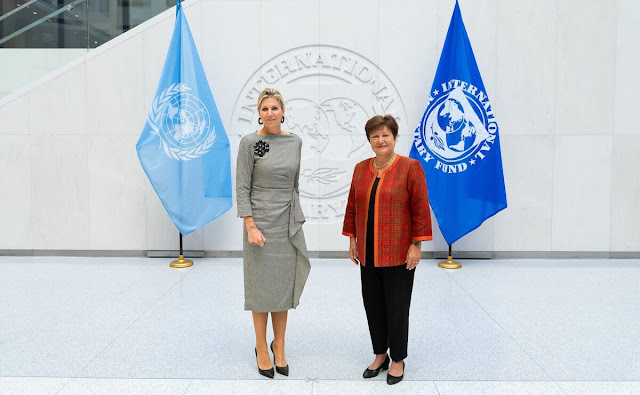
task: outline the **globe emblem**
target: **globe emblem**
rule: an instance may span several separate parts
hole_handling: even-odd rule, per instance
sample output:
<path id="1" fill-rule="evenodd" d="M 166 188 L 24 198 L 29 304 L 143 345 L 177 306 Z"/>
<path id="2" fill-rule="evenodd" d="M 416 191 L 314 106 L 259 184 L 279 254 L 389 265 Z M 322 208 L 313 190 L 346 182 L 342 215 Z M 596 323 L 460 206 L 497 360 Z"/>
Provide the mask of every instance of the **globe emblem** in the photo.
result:
<path id="1" fill-rule="evenodd" d="M 352 158 L 361 153 L 366 146 L 367 141 L 363 126 L 369 118 L 369 116 L 363 107 L 358 103 L 348 98 L 332 98 L 322 103 L 322 108 L 329 114 L 330 126 L 332 133 L 330 143 L 327 149 L 323 152 L 323 156 L 327 157 L 334 160 L 343 160 Z"/>
<path id="2" fill-rule="evenodd" d="M 437 121 L 440 128 L 445 132 L 447 148 L 457 152 L 464 152 L 471 148 L 474 144 L 476 134 L 475 127 L 472 122 L 467 119 L 465 115 L 464 109 L 460 102 L 452 98 L 448 98 L 439 108 L 437 114 Z"/>
<path id="3" fill-rule="evenodd" d="M 466 93 L 459 87 L 453 89 L 448 93 L 439 97 L 430 105 L 420 126 L 426 147 L 434 157 L 445 163 L 451 164 L 460 162 L 473 155 L 479 150 L 482 144 L 489 136 L 486 126 L 486 115 L 483 111 L 483 107 L 473 96 Z"/>
<path id="4" fill-rule="evenodd" d="M 329 142 L 329 122 L 324 110 L 317 104 L 307 99 L 295 98 L 286 101 L 285 106 L 286 110 L 285 115 L 285 123 L 288 131 L 299 135 L 303 140 L 302 157 L 307 158 L 312 157 L 326 148 Z"/>
<path id="5" fill-rule="evenodd" d="M 161 129 L 164 135 L 164 139 L 169 145 L 182 150 L 188 150 L 202 145 L 207 139 L 211 126 L 209 113 L 203 103 L 196 96 L 186 93 L 181 93 L 170 100 L 163 109 L 161 117 Z"/>
<path id="6" fill-rule="evenodd" d="M 286 101 L 286 110 L 285 123 L 288 130 L 301 136 L 303 140 L 302 157 L 306 159 L 319 155 L 332 160 L 345 160 L 358 154 L 365 145 L 366 137 L 361 128 L 368 118 L 367 114 L 360 104 L 347 98 L 332 98 L 320 104 L 315 103 L 307 99 L 295 98 Z"/>

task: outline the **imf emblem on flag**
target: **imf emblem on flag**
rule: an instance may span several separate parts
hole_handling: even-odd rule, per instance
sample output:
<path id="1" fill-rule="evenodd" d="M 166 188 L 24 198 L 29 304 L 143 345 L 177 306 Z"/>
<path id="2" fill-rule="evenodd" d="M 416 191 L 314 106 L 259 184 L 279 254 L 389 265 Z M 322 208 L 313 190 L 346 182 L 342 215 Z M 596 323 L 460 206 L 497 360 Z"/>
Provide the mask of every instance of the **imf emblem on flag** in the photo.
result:
<path id="1" fill-rule="evenodd" d="M 210 114 L 203 102 L 196 96 L 190 93 L 191 89 L 187 84 L 181 83 L 171 85 L 154 98 L 148 118 L 148 122 L 152 129 L 151 133 L 157 135 L 160 139 L 162 148 L 167 156 L 175 160 L 186 161 L 197 158 L 207 153 L 215 142 L 216 136 L 215 129 L 210 120 Z"/>
<path id="2" fill-rule="evenodd" d="M 486 94 L 472 84 L 459 80 L 453 79 L 440 85 L 440 90 L 434 90 L 429 98 L 429 105 L 419 127 L 416 131 L 416 138 L 422 137 L 426 147 L 420 143 L 416 148 L 427 163 L 433 163 L 434 167 L 445 173 L 458 173 L 463 172 L 486 157 L 491 149 L 498 129 L 489 100 Z M 436 162 L 429 162 L 434 158 Z"/>

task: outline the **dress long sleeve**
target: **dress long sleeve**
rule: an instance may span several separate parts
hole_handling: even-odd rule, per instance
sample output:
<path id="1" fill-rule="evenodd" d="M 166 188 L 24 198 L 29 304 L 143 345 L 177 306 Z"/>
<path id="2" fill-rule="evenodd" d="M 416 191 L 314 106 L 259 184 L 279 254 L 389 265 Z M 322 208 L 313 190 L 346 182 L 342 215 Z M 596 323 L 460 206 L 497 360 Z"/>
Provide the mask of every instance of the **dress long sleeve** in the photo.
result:
<path id="1" fill-rule="evenodd" d="M 238 217 L 253 216 L 251 201 L 251 192 L 254 163 L 254 153 L 250 141 L 247 139 L 242 139 L 240 143 L 237 159 L 236 180 L 237 211 Z"/>
<path id="2" fill-rule="evenodd" d="M 298 168 L 294 177 L 294 188 L 295 192 L 299 194 L 299 182 L 300 170 L 300 166 L 298 166 Z M 300 143 L 300 145 L 298 153 L 298 157 L 301 158 L 302 147 L 302 143 Z"/>

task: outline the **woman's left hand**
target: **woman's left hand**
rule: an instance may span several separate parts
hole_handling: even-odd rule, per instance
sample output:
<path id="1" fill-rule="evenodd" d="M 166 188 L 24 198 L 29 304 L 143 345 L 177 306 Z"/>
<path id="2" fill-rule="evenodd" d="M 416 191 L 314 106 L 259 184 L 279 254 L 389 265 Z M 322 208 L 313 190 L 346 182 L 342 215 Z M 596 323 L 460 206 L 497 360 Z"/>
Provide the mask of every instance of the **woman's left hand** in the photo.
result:
<path id="1" fill-rule="evenodd" d="M 405 261 L 406 265 L 407 270 L 413 270 L 418 264 L 420 259 L 421 253 L 421 248 L 422 247 L 411 244 L 408 249 L 407 256 Z"/>

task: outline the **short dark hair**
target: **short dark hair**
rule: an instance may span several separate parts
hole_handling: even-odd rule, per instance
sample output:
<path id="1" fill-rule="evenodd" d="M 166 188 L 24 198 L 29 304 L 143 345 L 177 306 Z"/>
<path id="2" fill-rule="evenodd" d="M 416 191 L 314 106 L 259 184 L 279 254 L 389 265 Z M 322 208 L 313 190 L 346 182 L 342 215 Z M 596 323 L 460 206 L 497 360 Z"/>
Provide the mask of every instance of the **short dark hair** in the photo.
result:
<path id="1" fill-rule="evenodd" d="M 370 140 L 370 136 L 372 132 L 382 127 L 387 126 L 391 131 L 395 140 L 398 134 L 398 125 L 394 117 L 388 114 L 383 116 L 377 115 L 368 120 L 365 125 L 365 129 L 366 135 L 368 140 Z"/>

